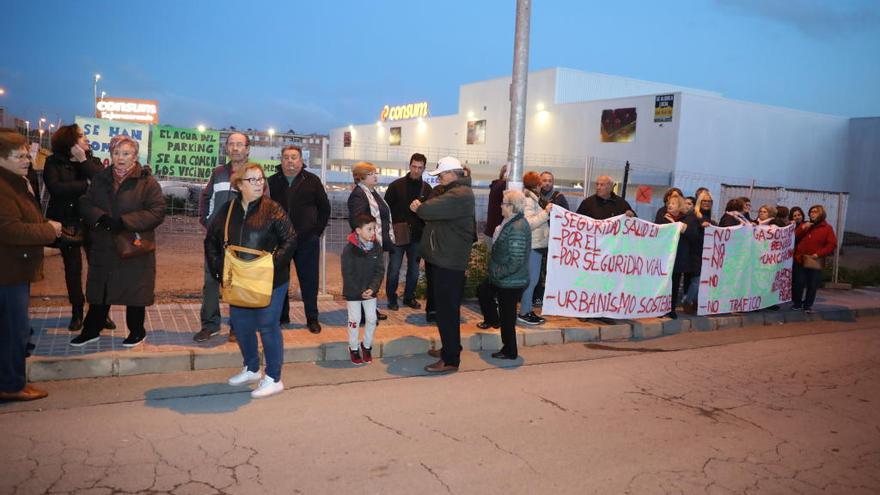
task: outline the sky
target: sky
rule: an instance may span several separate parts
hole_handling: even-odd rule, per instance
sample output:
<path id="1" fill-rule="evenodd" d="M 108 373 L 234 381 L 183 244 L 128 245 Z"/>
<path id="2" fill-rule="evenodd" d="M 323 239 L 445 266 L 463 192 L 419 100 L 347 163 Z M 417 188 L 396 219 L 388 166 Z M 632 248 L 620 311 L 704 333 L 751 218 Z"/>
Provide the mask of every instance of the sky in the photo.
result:
<path id="1" fill-rule="evenodd" d="M 0 105 L 13 115 L 36 122 L 40 115 L 70 123 L 76 115 L 93 114 L 93 74 L 101 73 L 98 89 L 111 96 L 159 100 L 160 122 L 171 125 L 291 130 L 302 133 L 325 133 L 334 127 L 375 122 L 383 105 L 429 101 L 432 115 L 456 114 L 460 84 L 511 75 L 516 0 L 300 1 L 91 1 L 1 0 L 6 21 L 0 35 L 4 49 L 0 58 Z M 880 116 L 880 0 L 631 0 L 624 2 L 580 0 L 532 0 L 529 66 L 532 71 L 558 66 L 715 91 L 734 99 L 848 117 Z"/>

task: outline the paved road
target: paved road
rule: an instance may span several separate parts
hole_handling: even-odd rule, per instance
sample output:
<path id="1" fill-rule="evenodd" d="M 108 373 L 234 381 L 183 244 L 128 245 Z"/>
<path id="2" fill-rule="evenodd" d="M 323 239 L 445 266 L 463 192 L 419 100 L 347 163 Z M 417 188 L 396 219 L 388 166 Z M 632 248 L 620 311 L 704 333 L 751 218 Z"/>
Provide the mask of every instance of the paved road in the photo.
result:
<path id="1" fill-rule="evenodd" d="M 678 335 L 649 341 L 590 346 L 573 344 L 522 349 L 524 359 L 504 369 L 485 354 L 466 354 L 463 372 L 443 377 L 418 376 L 428 357 L 395 358 L 355 370 L 338 363 L 290 365 L 283 370 L 288 391 L 260 402 L 223 384 L 227 370 L 47 383 L 51 398 L 34 403 L 0 405 L 0 429 L 5 443 L 0 451 L 0 493 L 273 493 L 540 494 L 629 493 L 880 493 L 880 317 L 847 323 L 820 322 Z"/>

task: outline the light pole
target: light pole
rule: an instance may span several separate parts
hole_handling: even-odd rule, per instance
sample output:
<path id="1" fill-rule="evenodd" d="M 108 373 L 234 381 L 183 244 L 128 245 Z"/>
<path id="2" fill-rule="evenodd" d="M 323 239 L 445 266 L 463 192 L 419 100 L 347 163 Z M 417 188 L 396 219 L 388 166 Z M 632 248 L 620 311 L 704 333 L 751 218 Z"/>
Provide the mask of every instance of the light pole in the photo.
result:
<path id="1" fill-rule="evenodd" d="M 29 131 L 30 121 L 28 120 L 25 121 L 26 127 L 26 134 L 28 145 L 30 144 L 30 133 Z"/>
<path id="2" fill-rule="evenodd" d="M 274 141 L 275 129 L 273 128 L 269 128 L 268 131 L 267 131 L 270 138 L 270 146 L 274 145 Z"/>
<path id="3" fill-rule="evenodd" d="M 94 79 L 93 88 L 94 98 L 92 101 L 91 106 L 96 109 L 95 106 L 96 106 L 97 98 L 97 86 L 99 79 L 100 81 L 101 75 L 97 73 L 94 75 Z M 96 111 L 95 112 L 95 117 L 98 117 L 97 111 Z"/>
<path id="4" fill-rule="evenodd" d="M 0 95 L 4 95 L 5 93 L 5 89 L 1 87 L 0 88 Z"/>
<path id="5" fill-rule="evenodd" d="M 206 126 L 202 124 L 199 124 L 197 127 L 197 129 L 200 133 L 204 133 L 206 130 Z"/>

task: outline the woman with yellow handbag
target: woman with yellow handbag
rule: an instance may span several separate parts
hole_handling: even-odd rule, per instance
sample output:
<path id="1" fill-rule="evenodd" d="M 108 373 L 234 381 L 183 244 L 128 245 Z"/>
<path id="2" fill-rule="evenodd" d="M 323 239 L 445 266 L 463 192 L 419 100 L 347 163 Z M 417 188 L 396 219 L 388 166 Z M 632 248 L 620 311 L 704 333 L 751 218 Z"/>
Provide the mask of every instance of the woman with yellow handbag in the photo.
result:
<path id="1" fill-rule="evenodd" d="M 267 397 L 282 392 L 281 367 L 283 359 L 283 341 L 279 321 L 282 304 L 287 294 L 289 282 L 289 262 L 296 245 L 296 236 L 284 208 L 263 194 L 265 178 L 261 165 L 249 163 L 237 171 L 231 178 L 231 185 L 241 192 L 241 197 L 228 202 L 220 211 L 227 214 L 217 214 L 209 226 L 205 242 L 206 257 L 214 277 L 221 282 L 221 298 L 230 305 L 230 317 L 244 361 L 244 369 L 229 379 L 229 385 L 236 386 L 259 382 L 258 387 L 250 393 L 253 398 Z M 260 362 L 256 332 L 260 333 L 266 363 L 265 376 L 259 373 Z"/>

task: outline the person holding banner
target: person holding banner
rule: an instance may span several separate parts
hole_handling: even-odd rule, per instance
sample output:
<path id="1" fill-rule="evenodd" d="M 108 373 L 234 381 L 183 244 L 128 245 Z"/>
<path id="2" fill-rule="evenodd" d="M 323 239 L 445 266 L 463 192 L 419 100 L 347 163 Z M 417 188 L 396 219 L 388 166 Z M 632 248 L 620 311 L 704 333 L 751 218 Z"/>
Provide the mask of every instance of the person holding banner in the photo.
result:
<path id="1" fill-rule="evenodd" d="M 478 288 L 479 301 L 484 320 L 476 325 L 482 329 L 501 328 L 502 349 L 491 355 L 497 359 L 516 359 L 518 355 L 515 334 L 517 303 L 529 281 L 529 258 L 531 251 L 532 230 L 524 216 L 525 197 L 521 191 L 509 190 L 504 192 L 501 205 L 503 220 L 494 232 L 487 279 L 482 282 Z"/>
<path id="2" fill-rule="evenodd" d="M 798 206 L 793 206 L 788 213 L 788 217 L 789 223 L 794 223 L 796 228 L 801 226 L 805 219 L 805 215 L 802 209 Z"/>
<path id="3" fill-rule="evenodd" d="M 153 304 L 155 299 L 156 260 L 155 253 L 155 230 L 165 219 L 165 200 L 159 185 L 148 169 L 140 165 L 137 160 L 139 146 L 137 141 L 126 135 L 117 135 L 110 142 L 110 153 L 113 164 L 96 175 L 86 195 L 79 199 L 79 210 L 90 230 L 89 263 L 86 291 L 89 308 L 80 335 L 71 340 L 70 345 L 79 347 L 98 340 L 112 305 L 125 305 L 129 334 L 123 341 L 123 347 L 133 347 L 143 342 L 146 336 L 145 322 L 145 307 Z"/>
<path id="4" fill-rule="evenodd" d="M 683 192 L 679 188 L 673 187 L 666 191 L 664 195 L 663 200 L 664 205 L 659 208 L 655 216 L 655 223 L 660 224 L 669 223 L 665 221 L 664 222 L 668 207 L 669 199 L 674 196 L 683 197 Z M 685 208 L 685 210 L 680 212 L 682 215 L 687 212 Z"/>
<path id="5" fill-rule="evenodd" d="M 744 203 L 742 198 L 734 198 L 729 200 L 726 206 L 724 215 L 720 218 L 718 226 L 721 227 L 733 227 L 750 223 L 750 219 L 745 216 L 744 209 Z"/>
<path id="6" fill-rule="evenodd" d="M 689 219 L 685 222 L 693 226 L 689 235 L 684 236 L 683 240 L 688 243 L 688 252 L 689 258 L 686 269 L 685 284 L 685 296 L 682 301 L 683 312 L 695 314 L 697 305 L 703 254 L 705 228 L 716 223 L 712 219 L 712 213 L 713 199 L 708 189 L 703 189 L 697 197 L 696 206 L 692 212 L 693 220 Z"/>
<path id="7" fill-rule="evenodd" d="M 545 319 L 533 313 L 533 294 L 539 280 L 543 261 L 547 252 L 549 232 L 549 212 L 553 204 L 545 201 L 540 195 L 539 189 L 541 182 L 540 174 L 533 172 L 528 172 L 523 177 L 524 208 L 523 210 L 524 216 L 531 230 L 531 248 L 528 261 L 529 281 L 528 285 L 522 293 L 517 321 L 527 325 L 539 325 L 544 323 Z"/>
<path id="8" fill-rule="evenodd" d="M 680 235 L 674 265 L 672 272 L 671 303 L 671 311 L 665 315 L 673 319 L 677 318 L 676 310 L 680 286 L 688 275 L 691 255 L 690 250 L 693 245 L 697 243 L 697 236 L 702 236 L 698 219 L 695 214 L 688 214 L 682 196 L 675 194 L 668 197 L 665 208 L 665 213 L 662 219 L 654 223 L 662 224 L 681 222 Z"/>
<path id="9" fill-rule="evenodd" d="M 796 244 L 794 258 L 792 280 L 792 309 L 798 310 L 802 308 L 805 313 L 811 313 L 817 290 L 821 282 L 823 268 L 825 264 L 825 258 L 833 253 L 837 245 L 837 239 L 833 230 L 826 220 L 826 211 L 822 205 L 813 205 L 809 210 L 809 221 L 803 222 L 795 231 Z"/>
<path id="10" fill-rule="evenodd" d="M 596 219 L 606 219 L 625 214 L 630 217 L 634 217 L 635 213 L 630 205 L 625 199 L 618 196 L 613 192 L 613 182 L 610 176 L 603 175 L 596 178 L 596 194 L 583 199 L 576 213 Z"/>

